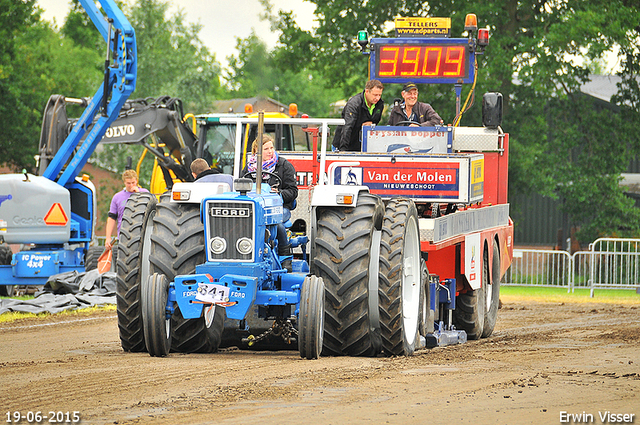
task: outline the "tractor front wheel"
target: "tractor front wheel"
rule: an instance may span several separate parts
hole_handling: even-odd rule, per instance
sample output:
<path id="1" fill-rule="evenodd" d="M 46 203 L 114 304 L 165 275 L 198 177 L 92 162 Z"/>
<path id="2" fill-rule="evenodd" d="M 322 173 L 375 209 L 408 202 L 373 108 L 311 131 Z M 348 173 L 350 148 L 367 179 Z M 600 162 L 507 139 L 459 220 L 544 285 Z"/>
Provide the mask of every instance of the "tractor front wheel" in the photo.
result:
<path id="1" fill-rule="evenodd" d="M 149 277 L 148 283 L 145 288 L 141 302 L 145 342 L 147 350 L 151 356 L 164 357 L 170 352 L 171 344 L 171 320 L 167 313 L 167 305 L 169 289 L 169 283 L 163 274 L 155 273 Z"/>
<path id="2" fill-rule="evenodd" d="M 298 340 L 299 351 L 302 358 L 311 359 L 316 359 L 320 356 L 323 344 L 324 322 L 324 303 L 325 289 L 323 279 L 312 275 L 305 278 L 302 288 L 299 313 Z"/>

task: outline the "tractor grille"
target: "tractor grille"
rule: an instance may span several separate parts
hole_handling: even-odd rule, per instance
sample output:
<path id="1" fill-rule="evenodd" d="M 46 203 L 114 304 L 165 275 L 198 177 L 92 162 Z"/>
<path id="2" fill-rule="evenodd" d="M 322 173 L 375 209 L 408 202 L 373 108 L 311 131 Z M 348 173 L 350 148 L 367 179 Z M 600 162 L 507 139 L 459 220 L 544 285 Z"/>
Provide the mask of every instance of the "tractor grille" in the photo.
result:
<path id="1" fill-rule="evenodd" d="M 208 230 L 207 241 L 207 255 L 209 261 L 253 261 L 255 248 L 254 221 L 254 204 L 251 202 L 207 201 L 207 208 L 206 225 Z M 242 254 L 242 246 L 246 250 L 249 245 L 251 249 Z"/>

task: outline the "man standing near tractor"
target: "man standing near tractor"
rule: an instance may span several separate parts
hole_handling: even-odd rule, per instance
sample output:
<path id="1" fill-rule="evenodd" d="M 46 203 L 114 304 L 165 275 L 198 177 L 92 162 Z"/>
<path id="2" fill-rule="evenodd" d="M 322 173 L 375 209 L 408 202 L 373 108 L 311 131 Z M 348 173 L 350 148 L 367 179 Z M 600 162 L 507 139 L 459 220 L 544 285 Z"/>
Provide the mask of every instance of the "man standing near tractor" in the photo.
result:
<path id="1" fill-rule="evenodd" d="M 381 119 L 384 107 L 384 103 L 381 98 L 383 90 L 383 84 L 378 80 L 370 80 L 366 83 L 364 92 L 358 94 L 350 98 L 347 102 L 342 112 L 342 117 L 345 121 L 345 126 L 340 126 L 336 129 L 335 136 L 332 143 L 335 151 L 361 151 L 361 139 L 360 135 L 362 126 L 369 125 L 378 124 Z"/>
<path id="2" fill-rule="evenodd" d="M 138 182 L 138 176 L 135 170 L 126 170 L 122 175 L 122 179 L 125 185 L 124 189 L 114 195 L 111 202 L 107 220 L 105 234 L 106 238 L 105 245 L 105 249 L 108 250 L 112 248 L 112 234 L 117 224 L 117 232 L 115 236 L 119 235 L 124 209 L 127 201 L 133 193 L 150 192 L 146 189 L 139 187 Z"/>

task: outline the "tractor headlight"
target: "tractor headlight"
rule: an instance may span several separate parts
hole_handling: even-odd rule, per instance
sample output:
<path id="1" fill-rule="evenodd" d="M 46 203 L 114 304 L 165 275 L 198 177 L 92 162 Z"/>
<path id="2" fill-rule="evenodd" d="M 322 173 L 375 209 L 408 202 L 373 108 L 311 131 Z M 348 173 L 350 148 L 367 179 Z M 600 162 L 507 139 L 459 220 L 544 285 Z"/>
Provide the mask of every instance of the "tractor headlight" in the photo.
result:
<path id="1" fill-rule="evenodd" d="M 245 194 L 250 191 L 253 187 L 253 182 L 251 179 L 245 178 L 234 179 L 234 190 L 241 193 L 241 194 Z"/>
<path id="2" fill-rule="evenodd" d="M 247 255 L 251 254 L 253 248 L 253 244 L 251 240 L 251 239 L 245 237 L 240 239 L 239 239 L 236 244 L 236 248 L 239 253 L 243 255 Z"/>
<path id="3" fill-rule="evenodd" d="M 210 242 L 210 247 L 212 252 L 217 255 L 221 254 L 225 252 L 227 247 L 227 243 L 226 240 L 220 237 L 214 237 Z"/>

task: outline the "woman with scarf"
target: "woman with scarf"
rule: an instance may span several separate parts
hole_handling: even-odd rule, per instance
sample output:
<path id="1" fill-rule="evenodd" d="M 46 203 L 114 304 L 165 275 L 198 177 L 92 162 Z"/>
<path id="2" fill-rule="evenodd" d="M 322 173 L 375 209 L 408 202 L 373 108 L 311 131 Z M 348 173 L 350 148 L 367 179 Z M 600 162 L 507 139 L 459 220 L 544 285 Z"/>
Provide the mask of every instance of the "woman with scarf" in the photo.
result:
<path id="1" fill-rule="evenodd" d="M 263 171 L 274 174 L 280 178 L 280 180 L 267 174 L 263 174 L 263 182 L 268 183 L 271 187 L 272 192 L 279 193 L 283 200 L 283 222 L 289 221 L 291 215 L 290 211 L 295 208 L 294 202 L 298 194 L 296 175 L 295 169 L 291 163 L 284 158 L 279 156 L 275 149 L 273 140 L 270 135 L 264 134 L 262 139 L 263 149 L 262 155 L 263 163 Z M 278 255 L 283 256 L 291 256 L 291 250 L 284 225 L 279 225 L 277 233 L 278 245 Z M 242 177 L 248 173 L 255 173 L 257 170 L 257 163 L 258 139 L 253 142 L 252 149 L 252 155 L 250 155 L 246 165 L 241 174 Z M 281 264 L 291 272 L 291 259 L 287 258 Z"/>

